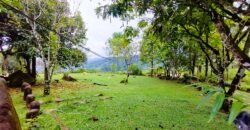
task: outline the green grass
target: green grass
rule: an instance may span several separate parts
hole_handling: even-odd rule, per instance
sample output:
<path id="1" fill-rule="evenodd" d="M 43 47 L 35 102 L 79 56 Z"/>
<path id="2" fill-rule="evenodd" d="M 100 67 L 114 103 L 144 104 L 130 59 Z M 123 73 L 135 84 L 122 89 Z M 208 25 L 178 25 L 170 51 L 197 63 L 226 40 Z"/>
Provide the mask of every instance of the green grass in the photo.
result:
<path id="1" fill-rule="evenodd" d="M 40 86 L 33 87 L 33 92 L 37 99 L 42 101 L 45 103 L 40 107 L 43 114 L 38 117 L 36 125 L 41 129 L 56 129 L 59 125 L 63 128 L 78 129 L 132 129 L 165 129 L 178 130 L 182 129 L 189 130 L 226 130 L 235 129 L 235 127 L 227 125 L 226 120 L 226 115 L 221 113 L 217 115 L 213 122 L 207 123 L 212 106 L 212 101 L 199 109 L 196 108 L 202 98 L 202 94 L 193 88 L 180 84 L 175 81 L 163 81 L 156 78 L 152 78 L 143 76 L 139 76 L 135 77 L 131 76 L 127 85 L 118 83 L 126 76 L 122 75 L 115 75 L 100 73 L 75 73 L 70 75 L 74 77 L 79 81 L 77 82 L 68 82 L 62 81 L 58 84 L 53 83 L 50 96 L 44 97 L 42 95 L 44 89 Z M 21 121 L 23 129 L 27 129 L 29 124 L 24 119 L 26 111 L 25 104 L 22 100 L 22 95 L 17 88 L 11 90 L 12 97 Z M 91 84 L 95 82 L 106 84 L 109 86 L 96 86 Z M 55 102 L 56 98 L 65 99 L 69 99 L 58 103 Z M 92 116 L 98 118 L 98 121 L 91 120 Z M 54 77 L 59 79 L 63 76 L 59 74 Z M 103 96 L 97 96 L 97 94 L 103 94 Z"/>

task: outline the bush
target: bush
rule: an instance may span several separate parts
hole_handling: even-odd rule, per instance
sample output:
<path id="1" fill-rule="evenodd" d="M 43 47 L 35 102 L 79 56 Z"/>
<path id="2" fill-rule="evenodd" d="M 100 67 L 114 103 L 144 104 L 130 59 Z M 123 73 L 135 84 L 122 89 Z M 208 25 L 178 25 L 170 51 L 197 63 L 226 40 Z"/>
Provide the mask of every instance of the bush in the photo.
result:
<path id="1" fill-rule="evenodd" d="M 96 69 L 89 69 L 84 72 L 91 73 L 96 73 L 100 71 Z"/>
<path id="2" fill-rule="evenodd" d="M 81 68 L 76 70 L 71 71 L 71 73 L 81 73 L 85 72 L 85 69 Z"/>
<path id="3" fill-rule="evenodd" d="M 129 66 L 129 71 L 131 71 L 131 74 L 134 75 L 142 75 L 142 70 L 137 66 L 139 65 L 133 64 Z"/>

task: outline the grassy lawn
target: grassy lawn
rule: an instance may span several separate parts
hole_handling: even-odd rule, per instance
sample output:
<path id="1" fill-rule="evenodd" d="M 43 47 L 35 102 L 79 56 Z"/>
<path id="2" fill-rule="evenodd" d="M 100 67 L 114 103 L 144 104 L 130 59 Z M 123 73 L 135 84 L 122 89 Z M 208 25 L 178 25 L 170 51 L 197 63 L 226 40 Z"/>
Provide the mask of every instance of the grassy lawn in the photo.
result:
<path id="1" fill-rule="evenodd" d="M 61 81 L 57 84 L 53 83 L 50 96 L 44 97 L 42 96 L 43 90 L 42 86 L 33 87 L 33 92 L 37 99 L 43 102 L 40 110 L 44 113 L 38 117 L 36 125 L 41 129 L 55 129 L 60 127 L 62 128 L 79 129 L 135 129 L 159 129 L 178 130 L 182 129 L 189 130 L 226 130 L 235 129 L 235 127 L 226 124 L 226 115 L 220 113 L 212 122 L 207 123 L 210 112 L 212 106 L 212 102 L 198 109 L 195 108 L 202 98 L 201 93 L 194 89 L 178 83 L 174 81 L 163 81 L 156 78 L 144 77 L 145 76 L 130 77 L 129 84 L 126 85 L 118 83 L 126 76 L 120 75 L 115 75 L 100 73 L 75 73 L 70 75 L 74 77 L 79 81 L 77 82 L 69 82 Z M 22 101 L 22 95 L 18 89 L 12 89 L 11 91 L 12 97 L 21 121 L 23 129 L 27 129 L 29 123 L 25 123 L 25 117 L 26 109 L 24 101 Z M 106 84 L 109 86 L 101 86 L 93 85 L 94 82 Z M 59 79 L 63 76 L 59 74 L 54 77 Z M 57 103 L 55 101 L 61 99 L 64 101 Z"/>

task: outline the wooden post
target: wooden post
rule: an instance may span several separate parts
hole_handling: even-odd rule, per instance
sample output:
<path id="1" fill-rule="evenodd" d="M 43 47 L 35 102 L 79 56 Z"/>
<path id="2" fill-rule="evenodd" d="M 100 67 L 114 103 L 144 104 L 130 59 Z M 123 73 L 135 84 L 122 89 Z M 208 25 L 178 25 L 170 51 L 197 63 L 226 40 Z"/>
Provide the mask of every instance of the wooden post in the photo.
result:
<path id="1" fill-rule="evenodd" d="M 6 81 L 2 78 L 0 78 L 0 129 L 3 130 L 21 130 L 21 127 L 18 116 L 12 102 L 11 96 L 9 94 L 6 88 Z"/>

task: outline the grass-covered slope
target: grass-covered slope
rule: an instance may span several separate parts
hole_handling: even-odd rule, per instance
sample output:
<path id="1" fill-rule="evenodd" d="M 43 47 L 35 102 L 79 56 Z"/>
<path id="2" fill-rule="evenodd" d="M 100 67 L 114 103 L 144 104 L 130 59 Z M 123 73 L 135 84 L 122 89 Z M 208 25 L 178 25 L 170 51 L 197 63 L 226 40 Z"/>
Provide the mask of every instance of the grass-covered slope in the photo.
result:
<path id="1" fill-rule="evenodd" d="M 174 129 L 178 130 L 182 129 L 189 130 L 226 130 L 235 129 L 235 127 L 226 124 L 226 115 L 220 113 L 212 122 L 207 123 L 210 112 L 212 106 L 212 102 L 199 109 L 196 108 L 202 97 L 200 92 L 196 91 L 195 89 L 178 83 L 174 81 L 164 81 L 154 78 L 140 76 L 134 77 L 131 76 L 127 85 L 118 83 L 126 76 L 121 75 L 101 74 L 82 74 L 70 74 L 78 80 L 78 82 L 69 82 L 61 81 L 58 84 L 54 83 L 51 91 L 51 95 L 47 97 L 42 97 L 43 88 L 40 86 L 34 87 L 33 92 L 37 99 L 43 101 L 44 103 L 41 107 L 43 114 L 38 117 L 36 125 L 38 125 L 40 129 L 54 129 L 59 127 L 63 128 L 78 129 L 123 129 L 166 129 L 170 130 Z M 12 90 L 11 93 L 18 113 L 22 123 L 23 128 L 27 130 L 27 124 L 24 118 L 26 111 L 25 104 L 22 100 L 22 94 L 17 90 Z M 91 84 L 95 82 L 105 84 L 109 86 L 96 86 Z M 62 75 L 56 75 L 55 78 L 61 79 Z M 64 101 L 57 103 L 54 101 L 60 99 Z"/>

